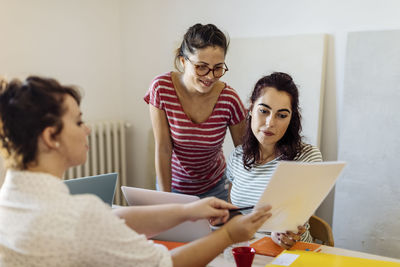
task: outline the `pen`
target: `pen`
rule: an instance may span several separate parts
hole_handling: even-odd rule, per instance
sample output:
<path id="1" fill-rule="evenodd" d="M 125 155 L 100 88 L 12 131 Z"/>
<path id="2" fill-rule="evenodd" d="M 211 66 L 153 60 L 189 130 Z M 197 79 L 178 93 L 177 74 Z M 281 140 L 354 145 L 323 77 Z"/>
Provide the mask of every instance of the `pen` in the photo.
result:
<path id="1" fill-rule="evenodd" d="M 229 212 L 231 213 L 241 211 L 252 209 L 255 207 L 253 206 L 246 206 L 248 207 L 244 207 L 235 209 L 230 209 Z"/>
<path id="2" fill-rule="evenodd" d="M 238 215 L 240 215 L 240 211 L 252 209 L 255 207 L 253 206 L 246 206 L 248 207 L 244 207 L 235 209 L 230 209 L 229 212 L 229 219 L 230 219 L 235 216 Z M 219 227 L 224 225 L 224 223 L 221 223 L 219 224 L 213 226 Z"/>

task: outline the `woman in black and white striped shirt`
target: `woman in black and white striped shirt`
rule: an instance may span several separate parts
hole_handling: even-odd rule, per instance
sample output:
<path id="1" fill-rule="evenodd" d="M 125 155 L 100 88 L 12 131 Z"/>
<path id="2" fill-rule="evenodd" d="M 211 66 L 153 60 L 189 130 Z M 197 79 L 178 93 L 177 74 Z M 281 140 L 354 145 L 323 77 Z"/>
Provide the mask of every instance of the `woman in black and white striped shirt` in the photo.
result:
<path id="1" fill-rule="evenodd" d="M 276 72 L 262 78 L 257 82 L 250 98 L 250 106 L 247 118 L 245 134 L 243 140 L 243 145 L 236 147 L 231 154 L 227 164 L 226 175 L 231 183 L 230 199 L 235 206 L 242 207 L 256 204 L 267 186 L 279 160 L 290 160 L 308 162 L 318 162 L 322 161 L 321 153 L 317 147 L 301 142 L 301 115 L 299 111 L 298 90 L 289 74 Z M 309 226 L 307 222 L 304 226 L 299 226 L 299 233 L 272 233 L 271 236 L 274 242 L 285 248 L 290 248 L 297 241 L 313 242 L 308 230 Z"/>

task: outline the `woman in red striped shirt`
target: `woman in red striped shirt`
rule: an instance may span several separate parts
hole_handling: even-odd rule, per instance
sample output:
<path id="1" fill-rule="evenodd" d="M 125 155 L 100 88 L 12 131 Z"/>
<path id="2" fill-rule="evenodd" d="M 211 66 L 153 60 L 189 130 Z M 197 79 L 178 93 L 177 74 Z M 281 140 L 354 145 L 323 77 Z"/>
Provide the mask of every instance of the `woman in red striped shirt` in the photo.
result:
<path id="1" fill-rule="evenodd" d="M 245 109 L 236 91 L 225 83 L 219 80 L 229 68 L 225 63 L 225 57 L 229 43 L 225 35 L 214 25 L 210 24 L 205 25 L 197 24 L 188 29 L 181 44 L 176 53 L 175 65 L 178 70 L 166 73 L 156 77 L 153 81 L 144 99 L 149 105 L 152 124 L 156 144 L 155 157 L 157 181 L 160 190 L 195 195 L 200 197 L 215 196 L 227 201 L 228 195 L 228 188 L 224 172 L 226 165 L 222 147 L 227 128 L 229 128 L 235 146 L 239 145 L 243 134 L 245 114 Z"/>

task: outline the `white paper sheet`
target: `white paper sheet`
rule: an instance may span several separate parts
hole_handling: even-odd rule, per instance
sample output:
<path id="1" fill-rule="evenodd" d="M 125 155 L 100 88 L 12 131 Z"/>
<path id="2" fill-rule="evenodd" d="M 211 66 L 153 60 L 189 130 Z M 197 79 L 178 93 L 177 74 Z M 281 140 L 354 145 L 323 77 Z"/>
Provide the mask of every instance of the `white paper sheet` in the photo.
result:
<path id="1" fill-rule="evenodd" d="M 345 165 L 345 162 L 330 162 L 308 163 L 292 161 L 280 161 L 268 185 L 256 206 L 266 203 L 272 205 L 272 215 L 259 230 L 280 232 L 284 232 L 288 230 L 297 232 L 297 226 L 302 225 L 310 218 L 330 191 L 331 190 Z"/>
<path id="2" fill-rule="evenodd" d="M 282 266 L 290 266 L 299 256 L 300 255 L 284 253 L 282 254 L 280 254 L 279 257 L 275 258 L 271 264 Z"/>

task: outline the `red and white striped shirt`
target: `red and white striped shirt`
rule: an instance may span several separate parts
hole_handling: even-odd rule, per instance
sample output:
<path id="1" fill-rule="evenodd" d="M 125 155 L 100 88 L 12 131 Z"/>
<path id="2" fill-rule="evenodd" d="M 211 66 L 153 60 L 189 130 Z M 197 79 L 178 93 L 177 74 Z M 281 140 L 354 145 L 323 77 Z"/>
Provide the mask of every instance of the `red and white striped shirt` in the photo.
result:
<path id="1" fill-rule="evenodd" d="M 216 104 L 209 118 L 204 123 L 195 123 L 188 118 L 183 109 L 176 93 L 171 77 L 171 73 L 166 73 L 155 78 L 143 100 L 159 109 L 164 110 L 169 124 L 172 143 L 172 157 L 171 161 L 172 183 L 172 188 L 182 193 L 196 195 L 204 193 L 210 189 L 220 180 L 224 173 L 226 165 L 222 149 L 222 146 L 228 126 L 237 124 L 245 118 L 245 109 L 240 99 L 235 90 L 225 84 L 224 88 L 221 92 Z"/>

